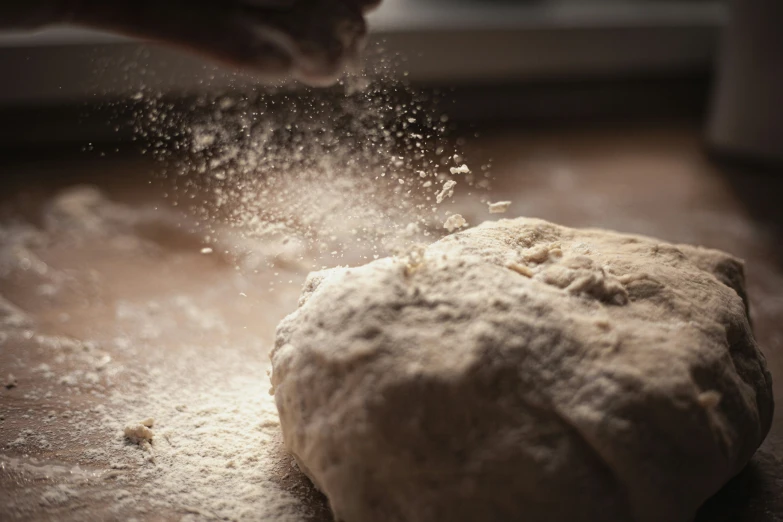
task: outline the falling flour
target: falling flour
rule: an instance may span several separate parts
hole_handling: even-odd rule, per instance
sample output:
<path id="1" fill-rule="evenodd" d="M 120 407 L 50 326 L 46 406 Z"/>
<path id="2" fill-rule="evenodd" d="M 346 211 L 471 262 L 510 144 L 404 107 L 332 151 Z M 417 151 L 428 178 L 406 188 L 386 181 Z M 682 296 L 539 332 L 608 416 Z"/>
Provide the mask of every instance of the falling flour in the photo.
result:
<path id="1" fill-rule="evenodd" d="M 253 240 L 260 238 L 301 243 L 309 255 L 297 255 L 297 261 L 308 263 L 311 270 L 337 262 L 352 263 L 371 260 L 373 255 L 390 255 L 419 241 L 435 239 L 442 231 L 441 226 L 448 214 L 439 206 L 454 194 L 455 181 L 447 178 L 461 176 L 460 182 L 478 192 L 488 189 L 489 176 L 488 165 L 481 165 L 479 175 L 473 174 L 457 143 L 447 137 L 450 129 L 447 116 L 433 113 L 433 100 L 394 79 L 391 64 L 382 58 L 376 65 L 368 67 L 359 81 L 349 78 L 337 93 L 280 91 L 274 95 L 252 94 L 225 96 L 207 96 L 198 100 L 197 109 L 182 118 L 188 120 L 188 132 L 166 127 L 166 123 L 179 121 L 157 102 L 145 107 L 145 119 L 139 125 L 139 136 L 176 135 L 182 137 L 176 148 L 190 151 L 189 159 L 170 169 L 169 177 L 177 186 L 169 195 L 178 204 L 192 209 L 206 225 L 227 217 L 236 231 Z M 402 227 L 413 219 L 421 224 L 421 233 L 415 238 L 402 234 Z"/>
<path id="2" fill-rule="evenodd" d="M 451 167 L 449 172 L 453 175 L 468 174 L 472 173 L 471 172 L 470 168 L 465 164 L 460 165 L 462 166 L 456 167 Z"/>
<path id="3" fill-rule="evenodd" d="M 457 229 L 462 228 L 467 226 L 467 221 L 459 214 L 453 214 L 444 222 L 443 228 L 447 230 L 450 233 Z"/>
<path id="4" fill-rule="evenodd" d="M 457 184 L 457 182 L 453 180 L 448 180 L 444 182 L 444 183 L 440 191 L 436 196 L 436 201 L 439 205 L 447 198 L 452 197 L 454 193 L 454 189 Z"/>
<path id="5" fill-rule="evenodd" d="M 511 201 L 501 201 L 494 203 L 488 203 L 489 211 L 490 214 L 501 214 L 507 212 L 509 208 L 512 203 Z"/>
<path id="6" fill-rule="evenodd" d="M 197 110 L 178 116 L 158 97 L 139 94 L 139 141 L 163 143 L 162 149 L 188 150 L 193 157 L 184 162 L 169 162 L 171 204 L 196 216 L 192 221 L 154 206 L 137 207 L 113 203 L 92 187 L 72 188 L 46 202 L 36 223 L 0 224 L 0 277 L 5 285 L 0 300 L 0 346 L 22 346 L 20 359 L 1 358 L 25 386 L 6 390 L 17 395 L 19 407 L 0 406 L 0 465 L 28 479 L 31 486 L 14 492 L 14 502 L 0 506 L 0 519 L 155 519 L 301 522 L 328 519 L 328 507 L 283 449 L 278 413 L 262 376 L 270 369 L 266 354 L 283 311 L 293 309 L 306 273 L 321 266 L 365 261 L 407 248 L 408 271 L 424 264 L 419 241 L 443 235 L 444 210 L 432 205 L 434 187 L 437 206 L 453 196 L 456 182 L 443 176 L 465 175 L 460 182 L 474 188 L 470 172 L 445 136 L 447 117 L 430 115 L 426 101 L 413 92 L 398 101 L 389 93 L 406 91 L 380 82 L 360 92 L 347 91 L 336 100 L 302 94 L 252 97 L 206 97 L 195 102 Z M 450 215 L 446 221 L 458 229 L 467 225 L 461 215 Z M 45 332 L 36 325 L 40 317 L 55 325 Z M 184 141 L 173 146 L 168 136 L 182 136 Z M 79 260 L 74 270 L 59 259 Z M 487 174 L 476 187 L 488 187 Z M 35 299 L 16 299 L 35 291 Z"/>

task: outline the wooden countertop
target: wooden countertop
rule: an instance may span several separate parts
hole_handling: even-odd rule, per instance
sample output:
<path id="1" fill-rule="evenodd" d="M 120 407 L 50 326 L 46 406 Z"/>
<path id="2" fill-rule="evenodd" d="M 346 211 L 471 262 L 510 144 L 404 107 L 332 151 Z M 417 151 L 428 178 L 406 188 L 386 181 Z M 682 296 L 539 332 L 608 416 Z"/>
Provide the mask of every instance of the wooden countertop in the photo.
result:
<path id="1" fill-rule="evenodd" d="M 764 350 L 775 381 L 776 402 L 783 405 L 783 205 L 783 171 L 719 166 L 707 160 L 701 149 L 699 126 L 687 123 L 528 130 L 509 128 L 488 129 L 467 144 L 467 161 L 477 164 L 491 158 L 496 179 L 491 198 L 513 200 L 508 216 L 527 215 L 577 227 L 602 227 L 721 249 L 744 259 L 756 338 Z M 31 157 L 0 162 L 0 226 L 22 218 L 36 223 L 39 205 L 57 189 L 86 181 L 102 188 L 111 199 L 133 205 L 160 200 L 161 185 L 146 183 L 158 167 L 138 159 L 85 157 L 73 159 Z M 95 250 L 81 252 L 81 259 L 62 251 L 46 260 L 53 267 L 88 263 L 99 274 L 112 295 L 130 299 L 129 295 L 153 296 L 186 291 L 176 285 L 185 285 L 196 294 L 235 271 L 227 263 L 206 261 L 199 254 L 200 242 L 191 238 L 176 246 L 178 264 L 169 264 L 162 256 L 157 262 L 134 265 Z M 749 466 L 701 509 L 695 522 L 770 522 L 783 520 L 783 416 L 777 414 L 770 435 Z M 10 370 L 21 379 L 17 388 L 0 390 L 0 414 L 7 412 L 0 424 L 0 455 L 50 457 L 62 462 L 79 461 L 74 452 L 8 446 L 32 420 L 10 417 L 8 412 L 44 409 L 42 402 L 25 394 L 45 385 L 40 375 L 23 369 L 39 362 L 20 345 L 0 344 L 0 380 Z M 112 518 L 102 506 L 88 503 L 51 509 L 47 507 L 12 510 L 9 502 L 24 497 L 30 484 L 0 467 L 0 519 L 65 519 L 74 520 Z M 244 329 L 268 342 L 277 320 L 295 305 L 300 279 L 274 296 L 232 312 L 229 331 Z M 306 520 L 330 521 L 325 501 L 300 475 L 280 474 L 279 483 L 297 490 L 302 503 L 310 508 Z M 21 282 L 0 278 L 0 294 L 45 322 L 46 310 Z M 114 317 L 92 306 L 88 321 L 76 319 L 67 328 L 69 335 L 101 335 L 101 329 L 109 331 Z M 472 224 L 487 218 L 485 204 L 460 196 L 454 205 Z M 180 519 L 185 513 L 174 508 L 141 517 L 150 520 Z M 263 273 L 249 276 L 252 286 L 269 285 L 271 276 Z M 101 399 L 86 393 L 79 396 L 87 408 L 100 404 Z M 142 363 L 111 352 L 128 370 Z M 274 453 L 281 462 L 287 461 L 278 439 Z M 207 357 L 198 350 L 193 357 Z M 274 313 L 262 313 L 272 305 Z M 133 493 L 132 482 L 124 487 Z"/>

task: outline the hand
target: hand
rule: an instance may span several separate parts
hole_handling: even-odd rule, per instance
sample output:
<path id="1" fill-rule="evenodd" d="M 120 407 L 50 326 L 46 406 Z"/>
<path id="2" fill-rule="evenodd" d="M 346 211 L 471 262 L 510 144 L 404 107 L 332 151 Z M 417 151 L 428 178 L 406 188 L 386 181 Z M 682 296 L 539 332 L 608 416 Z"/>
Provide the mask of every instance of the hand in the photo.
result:
<path id="1" fill-rule="evenodd" d="M 48 3 L 57 6 L 52 10 L 58 13 L 56 22 L 67 22 L 115 31 L 129 35 L 164 42 L 195 51 L 219 60 L 255 70 L 270 79 L 290 74 L 307 83 L 321 86 L 334 82 L 347 64 L 356 59 L 363 45 L 366 32 L 365 13 L 376 6 L 381 0 L 46 0 L 27 0 L 33 3 Z M 25 0 L 9 0 L 19 10 Z"/>

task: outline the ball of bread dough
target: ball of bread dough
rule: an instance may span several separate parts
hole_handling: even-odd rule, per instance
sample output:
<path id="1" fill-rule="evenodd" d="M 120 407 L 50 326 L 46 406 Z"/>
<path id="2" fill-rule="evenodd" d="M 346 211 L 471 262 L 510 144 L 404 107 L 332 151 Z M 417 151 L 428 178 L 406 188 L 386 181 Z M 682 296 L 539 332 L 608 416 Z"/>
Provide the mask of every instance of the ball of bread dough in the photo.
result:
<path id="1" fill-rule="evenodd" d="M 272 381 L 286 446 L 318 488 L 325 493 L 338 520 L 360 522 L 520 521 L 531 522 L 687 522 L 702 503 L 744 467 L 769 431 L 773 409 L 771 378 L 749 324 L 742 262 L 721 252 L 598 230 L 576 230 L 529 218 L 493 222 L 450 236 L 406 258 L 382 259 L 361 267 L 326 270 L 310 275 L 298 309 L 280 324 L 272 356 Z"/>

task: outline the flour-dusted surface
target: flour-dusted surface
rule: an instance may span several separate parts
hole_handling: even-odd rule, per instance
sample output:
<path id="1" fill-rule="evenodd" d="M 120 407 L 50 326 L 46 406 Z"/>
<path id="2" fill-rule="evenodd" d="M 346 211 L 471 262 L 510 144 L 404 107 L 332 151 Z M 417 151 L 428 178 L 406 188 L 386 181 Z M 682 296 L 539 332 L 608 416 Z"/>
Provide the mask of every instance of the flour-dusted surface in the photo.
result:
<path id="1" fill-rule="evenodd" d="M 413 522 L 496 520 L 599 522 L 690 522 L 701 504 L 744 468 L 771 428 L 773 407 L 772 380 L 748 323 L 742 262 L 721 252 L 598 230 L 576 230 L 533 219 L 495 221 L 448 237 L 428 247 L 414 267 L 404 259 L 382 259 L 361 267 L 328 270 L 310 275 L 297 311 L 281 322 L 272 356 L 275 393 L 286 444 L 309 477 L 328 496 L 337 517 L 347 522 L 403 520 Z"/>
<path id="2" fill-rule="evenodd" d="M 133 205 L 114 203 L 94 187 L 73 187 L 45 200 L 31 219 L 0 222 L 0 411 L 0 520 L 208 520 L 301 522 L 324 518 L 324 502 L 294 467 L 282 447 L 278 417 L 265 375 L 270 365 L 262 344 L 271 342 L 271 333 L 284 308 L 294 306 L 303 272 L 293 262 L 258 275 L 242 268 L 242 261 L 221 255 L 229 248 L 216 237 L 213 252 L 206 256 L 200 233 L 188 231 L 188 220 L 153 204 Z M 279 252 L 270 246 L 264 254 Z"/>
<path id="3" fill-rule="evenodd" d="M 3 167 L 0 210 L 0 385 L 11 372 L 18 382 L 15 388 L 0 387 L 0 520 L 90 520 L 189 521 L 216 520 L 207 510 L 234 483 L 263 478 L 263 466 L 243 469 L 234 482 L 214 479 L 228 470 L 219 459 L 208 461 L 198 454 L 222 450 L 231 438 L 248 458 L 252 439 L 224 435 L 201 437 L 203 426 L 258 426 L 268 405 L 268 352 L 278 320 L 295 308 L 309 264 L 300 269 L 301 243 L 246 242 L 253 254 L 235 261 L 224 254 L 228 243 L 219 231 L 202 232 L 188 223 L 163 219 L 167 205 L 157 197 L 168 188 L 148 184 L 148 174 L 159 166 L 110 153 L 100 159 L 89 153 L 66 159 L 48 151 Z M 753 327 L 774 376 L 783 375 L 783 274 L 774 222 L 763 222 L 757 213 L 780 215 L 781 178 L 741 170 L 734 178 L 707 163 L 699 152 L 700 126 L 683 128 L 669 126 L 581 130 L 574 126 L 528 133 L 512 129 L 482 134 L 468 164 L 475 169 L 491 155 L 495 175 L 490 201 L 514 200 L 507 216 L 537 216 L 572 226 L 598 226 L 720 248 L 744 258 Z M 42 232 L 39 203 L 46 206 L 56 188 L 86 182 L 99 185 L 106 192 L 102 200 L 121 201 L 126 210 L 156 218 L 157 226 L 142 225 L 134 233 L 90 241 L 78 250 L 48 239 L 54 234 Z M 700 510 L 695 522 L 779 522 L 783 517 L 783 416 L 776 415 L 770 435 L 744 471 Z M 258 480 L 257 493 L 293 495 L 295 515 L 316 522 L 332 522 L 324 500 L 292 465 L 278 440 L 272 484 Z M 440 227 L 446 211 L 461 213 L 472 225 L 489 218 L 486 202 L 468 189 L 461 174 L 453 200 L 434 218 Z M 154 417 L 156 467 L 142 462 L 149 455 L 123 439 L 125 424 Z M 190 448 L 167 465 L 161 456 L 174 433 L 187 434 Z M 218 418 L 222 407 L 203 411 L 193 406 L 203 398 L 219 404 L 239 404 L 247 416 Z M 189 486 L 155 489 L 155 482 L 143 482 L 140 471 L 161 472 L 160 482 L 177 483 L 165 475 L 180 476 Z M 357 256 L 339 263 L 364 263 L 378 253 L 351 242 Z M 432 201 L 443 180 L 426 170 Z M 47 335 L 28 340 L 11 330 L 32 328 Z M 783 380 L 774 378 L 777 402 L 783 401 Z M 756 195 L 748 207 L 736 187 Z M 205 334 L 222 323 L 229 333 Z M 106 388 L 123 393 L 110 403 Z M 411 269 L 420 264 L 417 250 L 410 257 Z M 52 280 L 41 278 L 42 260 Z M 715 397 L 705 394 L 700 398 L 707 407 Z M 178 466 L 202 473 L 179 473 Z"/>
<path id="4" fill-rule="evenodd" d="M 445 216 L 453 215 L 453 194 L 476 195 L 488 188 L 489 167 L 454 154 L 462 147 L 445 138 L 448 117 L 431 112 L 424 97 L 378 82 L 353 78 L 345 84 L 345 93 L 204 95 L 182 115 L 152 93 L 138 93 L 138 136 L 147 154 L 167 160 L 154 168 L 167 174 L 150 191 L 146 174 L 113 170 L 118 164 L 98 154 L 84 154 L 100 173 L 93 181 L 115 187 L 114 197 L 133 199 L 148 190 L 143 200 L 121 205 L 93 186 L 72 186 L 91 175 L 83 172 L 68 179 L 56 162 L 50 181 L 57 191 L 22 173 L 17 194 L 0 189 L 0 498 L 0 519 L 277 520 L 288 521 L 329 520 L 327 504 L 284 451 L 276 409 L 266 376 L 275 325 L 294 306 L 307 272 L 321 267 L 360 262 L 411 249 L 424 238 L 440 237 Z M 470 161 L 477 174 L 460 169 L 458 191 L 449 168 Z M 445 199 L 438 200 L 434 186 L 450 185 Z M 66 471 L 51 479 L 48 473 L 58 465 Z"/>

